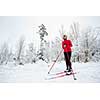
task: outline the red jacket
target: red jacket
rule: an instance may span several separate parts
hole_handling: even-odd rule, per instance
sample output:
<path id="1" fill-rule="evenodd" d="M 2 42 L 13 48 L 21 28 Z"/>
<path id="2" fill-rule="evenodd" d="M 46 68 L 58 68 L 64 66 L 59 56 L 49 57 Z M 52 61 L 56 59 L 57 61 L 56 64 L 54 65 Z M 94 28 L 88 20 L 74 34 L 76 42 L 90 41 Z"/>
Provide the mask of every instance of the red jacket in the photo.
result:
<path id="1" fill-rule="evenodd" d="M 71 52 L 72 50 L 71 51 L 72 44 L 70 40 L 66 40 L 62 41 L 62 47 L 64 50 L 64 52 Z M 65 44 L 65 48 L 64 46 Z"/>

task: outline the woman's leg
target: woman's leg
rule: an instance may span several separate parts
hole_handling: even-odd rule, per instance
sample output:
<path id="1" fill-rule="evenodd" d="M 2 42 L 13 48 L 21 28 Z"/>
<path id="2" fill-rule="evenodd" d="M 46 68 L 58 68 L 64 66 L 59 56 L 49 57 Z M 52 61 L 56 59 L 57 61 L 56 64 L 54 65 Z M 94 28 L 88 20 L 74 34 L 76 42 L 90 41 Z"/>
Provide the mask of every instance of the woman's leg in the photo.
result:
<path id="1" fill-rule="evenodd" d="M 68 56 L 67 52 L 64 52 L 64 54 L 66 65 L 66 70 L 70 70 L 69 69 L 68 67 L 69 67 L 68 64 L 69 66 L 68 58 L 67 54 Z"/>
<path id="2" fill-rule="evenodd" d="M 71 62 L 71 52 L 68 52 L 68 58 L 70 59 L 68 59 L 69 71 L 73 70 L 72 69 L 71 65 L 72 67 Z"/>

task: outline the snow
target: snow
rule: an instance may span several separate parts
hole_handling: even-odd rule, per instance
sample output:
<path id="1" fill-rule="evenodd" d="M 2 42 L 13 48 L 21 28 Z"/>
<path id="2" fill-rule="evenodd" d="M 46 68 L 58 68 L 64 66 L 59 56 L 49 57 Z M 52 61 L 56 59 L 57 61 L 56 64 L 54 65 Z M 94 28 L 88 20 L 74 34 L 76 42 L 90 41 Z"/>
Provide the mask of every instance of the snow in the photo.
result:
<path id="1" fill-rule="evenodd" d="M 48 72 L 50 67 L 48 67 L 48 66 L 45 62 L 41 61 L 38 61 L 38 62 L 34 64 L 30 64 L 20 65 L 16 66 L 14 63 L 10 63 L 6 65 L 0 65 L 0 82 L 3 83 L 20 83 L 18 82 L 22 83 L 29 82 L 29 83 L 34 82 L 58 82 L 75 83 L 99 83 L 100 81 L 100 65 L 99 61 L 98 63 L 91 62 L 85 63 L 72 63 L 72 66 L 75 72 L 77 72 L 77 74 L 75 74 L 75 76 L 77 79 L 78 80 L 73 80 L 73 76 L 72 75 L 50 80 L 47 80 L 45 79 L 51 76 L 46 73 Z M 65 64 L 65 63 L 63 60 L 62 62 L 56 63 L 54 67 L 52 68 L 51 73 L 54 73 L 64 71 L 66 69 Z M 52 65 L 52 64 L 53 63 L 49 64 Z"/>

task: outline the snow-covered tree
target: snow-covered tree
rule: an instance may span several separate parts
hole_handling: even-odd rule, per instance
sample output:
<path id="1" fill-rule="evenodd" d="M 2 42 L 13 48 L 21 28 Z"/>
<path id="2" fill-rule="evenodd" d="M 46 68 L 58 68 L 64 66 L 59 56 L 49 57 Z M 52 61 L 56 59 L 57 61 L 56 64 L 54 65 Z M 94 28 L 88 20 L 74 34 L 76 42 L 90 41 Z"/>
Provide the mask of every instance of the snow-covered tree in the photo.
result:
<path id="1" fill-rule="evenodd" d="M 88 62 L 92 60 L 96 60 L 96 58 L 98 58 L 99 53 L 99 49 L 97 48 L 100 43 L 98 42 L 99 38 L 97 41 L 98 34 L 100 33 L 100 28 L 98 27 L 93 27 L 95 28 L 91 27 L 88 27 L 84 29 L 80 28 L 83 30 L 80 30 L 79 25 L 79 23 L 78 22 L 74 22 L 70 27 L 70 30 L 68 35 L 71 40 L 72 40 L 73 46 L 72 61 L 84 62 Z"/>
<path id="2" fill-rule="evenodd" d="M 30 63 L 35 63 L 37 59 L 36 58 L 36 49 L 34 48 L 34 44 L 33 43 L 29 43 L 28 45 L 28 49 L 26 51 L 26 59 L 27 61 L 25 62 Z"/>
<path id="3" fill-rule="evenodd" d="M 8 64 L 6 63 L 10 60 L 11 52 L 9 51 L 9 47 L 7 43 L 6 42 L 4 43 L 3 44 L 0 49 L 0 64 Z"/>
<path id="4" fill-rule="evenodd" d="M 88 45 L 89 45 L 89 51 L 90 55 L 89 53 L 89 59 L 93 60 L 93 58 L 95 58 L 94 61 L 99 61 L 99 59 L 98 59 L 100 55 L 100 48 L 99 50 L 100 46 L 99 48 L 100 42 L 100 27 L 96 28 L 98 27 L 94 28 L 93 29 L 92 27 L 91 32 L 89 36 L 89 41 L 90 41 Z"/>
<path id="5" fill-rule="evenodd" d="M 91 59 L 93 59 L 91 60 L 96 62 L 100 61 L 100 39 L 96 39 L 98 40 L 96 44 L 97 44 L 95 49 L 93 53 L 92 51 L 92 55 L 91 53 L 92 56 Z"/>
<path id="6" fill-rule="evenodd" d="M 98 28 L 99 29 L 95 28 L 89 27 L 83 30 L 78 32 L 77 36 L 77 40 L 76 38 L 73 43 L 74 45 L 73 58 L 72 56 L 73 61 L 84 62 L 88 62 L 92 60 L 93 57 L 94 59 L 94 56 L 97 52 L 98 51 L 100 50 L 97 50 L 97 37 L 99 32 L 100 34 L 100 29 Z"/>
<path id="7" fill-rule="evenodd" d="M 39 29 L 38 33 L 40 36 L 40 48 L 38 52 L 38 58 L 46 62 L 47 62 L 45 58 L 44 53 L 47 48 L 45 48 L 45 46 L 47 42 L 45 39 L 45 36 L 48 36 L 48 33 L 46 32 L 46 28 L 43 24 L 39 26 Z"/>
<path id="8" fill-rule="evenodd" d="M 66 32 L 64 28 L 64 25 L 61 25 L 61 28 L 59 29 L 60 37 L 61 41 L 63 39 L 63 35 L 67 33 Z"/>
<path id="9" fill-rule="evenodd" d="M 16 60 L 18 64 L 23 64 L 24 62 L 24 52 L 25 44 L 24 46 L 25 40 L 24 36 L 21 36 L 18 42 L 15 55 L 16 55 L 15 60 Z"/>
<path id="10" fill-rule="evenodd" d="M 71 40 L 73 44 L 73 50 L 74 50 L 72 54 L 72 61 L 75 61 L 73 62 L 78 61 L 79 62 L 80 61 L 79 57 L 80 59 L 79 55 L 80 57 L 79 53 L 80 49 L 79 48 L 80 34 L 79 23 L 77 22 L 73 22 L 70 27 L 69 34 L 68 35 Z"/>

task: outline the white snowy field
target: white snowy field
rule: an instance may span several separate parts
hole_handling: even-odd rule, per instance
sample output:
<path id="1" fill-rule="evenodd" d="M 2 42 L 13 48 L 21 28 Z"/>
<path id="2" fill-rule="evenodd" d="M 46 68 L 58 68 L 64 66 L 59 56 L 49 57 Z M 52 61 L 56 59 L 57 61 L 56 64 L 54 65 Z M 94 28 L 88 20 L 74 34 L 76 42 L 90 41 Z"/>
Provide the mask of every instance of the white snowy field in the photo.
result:
<path id="1" fill-rule="evenodd" d="M 6 65 L 1 65 L 0 68 L 0 82 L 3 83 L 19 83 L 28 82 L 28 83 L 35 82 L 57 82 L 74 83 L 99 83 L 100 81 L 100 63 L 88 62 L 90 63 L 72 63 L 72 66 L 75 72 L 77 72 L 77 74 L 75 74 L 75 75 L 77 79 L 78 80 L 73 80 L 73 76 L 72 75 L 50 80 L 46 80 L 46 79 L 48 76 L 48 74 L 47 73 L 50 67 L 48 67 L 48 65 L 44 62 L 40 61 L 35 64 L 25 64 L 24 66 L 20 65 L 16 66 L 12 63 L 10 63 Z M 64 71 L 66 69 L 65 64 L 65 62 L 60 62 L 62 63 L 56 63 L 54 67 L 52 68 L 51 73 L 54 73 Z M 51 63 L 50 65 L 52 65 Z"/>

